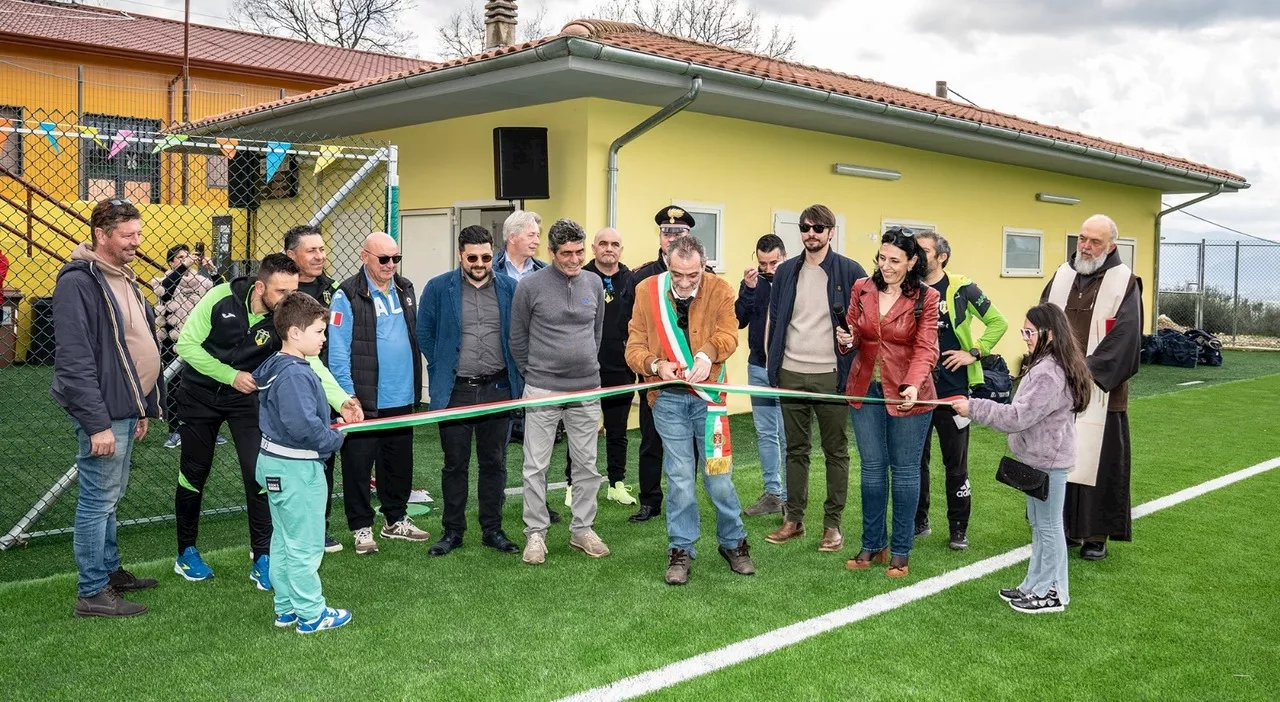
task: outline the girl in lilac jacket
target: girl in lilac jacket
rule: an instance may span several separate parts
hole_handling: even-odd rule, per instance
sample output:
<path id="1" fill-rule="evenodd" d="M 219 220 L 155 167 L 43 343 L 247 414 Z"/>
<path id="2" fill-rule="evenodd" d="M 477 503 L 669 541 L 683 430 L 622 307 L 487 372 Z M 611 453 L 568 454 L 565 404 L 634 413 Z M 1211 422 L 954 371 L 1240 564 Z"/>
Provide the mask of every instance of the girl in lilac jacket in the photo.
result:
<path id="1" fill-rule="evenodd" d="M 1069 599 L 1067 553 L 1063 523 L 1063 509 L 1068 471 L 1076 462 L 1075 416 L 1088 405 L 1093 383 L 1080 348 L 1069 327 L 1064 311 L 1051 304 L 1041 304 L 1028 311 L 1021 333 L 1028 350 L 1017 391 L 1010 406 L 979 398 L 959 400 L 952 404 L 959 416 L 1008 434 L 1008 447 L 1016 460 L 1049 473 L 1049 494 L 1046 501 L 1027 496 L 1027 514 L 1032 527 L 1032 553 L 1026 578 L 1017 588 L 1002 589 L 999 594 L 1016 611 L 1033 614 L 1064 611 Z"/>

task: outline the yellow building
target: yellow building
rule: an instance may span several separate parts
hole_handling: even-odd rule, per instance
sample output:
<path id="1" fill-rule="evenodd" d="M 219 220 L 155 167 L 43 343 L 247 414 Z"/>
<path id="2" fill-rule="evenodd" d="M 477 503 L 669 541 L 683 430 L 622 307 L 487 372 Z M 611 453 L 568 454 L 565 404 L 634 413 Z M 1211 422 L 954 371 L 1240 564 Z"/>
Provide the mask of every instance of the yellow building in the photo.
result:
<path id="1" fill-rule="evenodd" d="M 1162 194 L 1232 192 L 1249 187 L 1244 178 L 1225 171 L 858 78 L 667 36 L 619 23 L 580 19 L 555 36 L 404 74 L 375 79 L 225 114 L 192 125 L 193 133 L 251 134 L 279 129 L 372 135 L 398 145 L 403 271 L 418 283 L 454 265 L 454 234 L 465 224 L 497 222 L 518 203 L 495 199 L 494 129 L 502 126 L 547 128 L 549 198 L 522 203 L 548 220 L 569 216 L 593 231 L 615 221 L 625 240 L 624 262 L 634 266 L 654 258 L 658 245 L 652 214 L 663 205 L 677 203 L 692 212 L 717 271 L 735 285 L 753 260 L 753 244 L 762 233 L 777 233 L 798 252 L 797 213 L 811 203 L 826 203 L 840 216 L 836 247 L 869 268 L 880 234 L 890 224 L 937 228 L 949 237 L 954 251 L 950 268 L 975 278 L 1015 325 L 1068 254 L 1069 239 L 1088 215 L 1106 212 L 1119 224 L 1121 253 L 1145 283 L 1144 298 L 1149 320 L 1158 263 L 1158 232 Z M 617 149 L 620 138 L 654 115 L 657 106 L 668 119 Z M 1009 333 L 998 350 L 1020 358 L 1020 340 Z M 744 380 L 745 348 L 731 367 L 731 380 Z"/>
<path id="2" fill-rule="evenodd" d="M 217 226 L 230 226 L 239 253 L 250 229 L 246 209 L 228 201 L 229 160 L 216 149 L 193 152 L 176 149 L 154 152 L 162 133 L 181 122 L 395 72 L 435 66 L 432 62 L 321 45 L 203 25 L 190 25 L 188 80 L 183 71 L 184 26 L 182 22 L 93 6 L 38 0 L 0 0 L 0 247 L 12 264 L 6 283 L 27 297 L 20 310 L 19 358 L 24 359 L 31 300 L 50 296 L 56 272 L 77 243 L 87 237 L 86 218 L 96 200 L 124 197 L 140 205 L 149 228 L 138 273 L 145 280 L 158 273 L 167 248 L 176 243 L 209 242 Z M 258 254 L 256 241 L 240 259 Z M 296 174 L 282 173 L 276 180 L 297 179 Z"/>

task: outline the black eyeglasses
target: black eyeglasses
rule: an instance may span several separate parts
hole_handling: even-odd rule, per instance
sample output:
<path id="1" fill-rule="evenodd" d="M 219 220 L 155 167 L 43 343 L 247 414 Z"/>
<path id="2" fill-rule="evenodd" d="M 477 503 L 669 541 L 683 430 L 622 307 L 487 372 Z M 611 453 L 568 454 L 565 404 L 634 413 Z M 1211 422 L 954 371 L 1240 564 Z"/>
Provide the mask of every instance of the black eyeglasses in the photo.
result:
<path id="1" fill-rule="evenodd" d="M 801 233 L 807 233 L 811 231 L 820 234 L 824 233 L 828 229 L 833 228 L 827 225 L 802 223 L 798 225 Z"/>
<path id="2" fill-rule="evenodd" d="M 399 264 L 402 260 L 402 255 L 376 255 L 366 251 L 369 255 L 375 259 L 379 264 L 384 265 L 392 262 Z"/>
<path id="3" fill-rule="evenodd" d="M 485 263 L 490 263 L 493 258 L 493 254 L 483 254 L 479 255 L 475 254 L 469 254 L 464 257 L 468 263 L 475 263 L 478 261 L 482 261 Z"/>

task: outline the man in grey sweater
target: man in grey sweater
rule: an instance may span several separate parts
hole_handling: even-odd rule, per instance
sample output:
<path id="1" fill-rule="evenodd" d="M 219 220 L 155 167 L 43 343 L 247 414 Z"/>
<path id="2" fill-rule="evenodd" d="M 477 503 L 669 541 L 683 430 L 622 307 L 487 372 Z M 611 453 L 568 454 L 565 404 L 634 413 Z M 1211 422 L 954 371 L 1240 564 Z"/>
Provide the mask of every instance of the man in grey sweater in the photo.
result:
<path id="1" fill-rule="evenodd" d="M 600 388 L 599 353 L 606 305 L 600 277 L 581 274 L 586 257 L 586 235 L 580 224 L 561 218 L 548 231 L 548 244 L 553 264 L 526 276 L 517 287 L 511 311 L 510 351 L 525 381 L 524 399 L 562 393 Z M 573 484 L 569 546 L 596 558 L 608 555 L 610 551 L 593 530 L 599 486 L 603 480 L 596 467 L 600 402 L 595 400 L 526 409 L 523 449 L 524 518 L 527 541 L 522 560 L 531 565 L 544 563 L 547 552 L 545 537 L 551 519 L 546 504 L 547 473 L 558 424 L 563 420 L 569 444 Z"/>

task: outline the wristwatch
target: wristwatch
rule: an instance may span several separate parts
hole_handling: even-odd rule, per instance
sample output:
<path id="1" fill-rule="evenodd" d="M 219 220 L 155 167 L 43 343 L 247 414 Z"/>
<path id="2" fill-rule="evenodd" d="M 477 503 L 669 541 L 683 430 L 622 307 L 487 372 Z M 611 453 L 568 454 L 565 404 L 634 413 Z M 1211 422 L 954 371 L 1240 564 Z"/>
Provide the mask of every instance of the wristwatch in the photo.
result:
<path id="1" fill-rule="evenodd" d="M 651 365 L 650 370 L 650 375 L 656 376 L 658 373 L 658 367 L 661 361 L 655 358 L 655 359 Z"/>
<path id="2" fill-rule="evenodd" d="M 980 348 L 973 348 L 969 350 L 970 355 L 974 357 L 976 360 L 980 360 L 982 357 L 982 353 Z"/>

